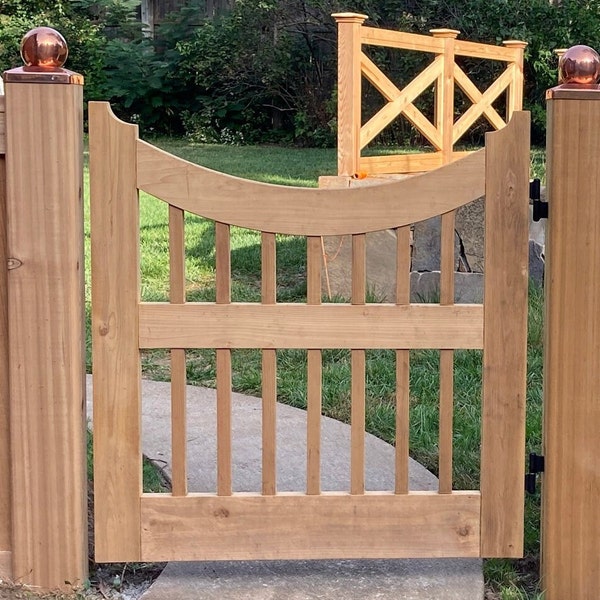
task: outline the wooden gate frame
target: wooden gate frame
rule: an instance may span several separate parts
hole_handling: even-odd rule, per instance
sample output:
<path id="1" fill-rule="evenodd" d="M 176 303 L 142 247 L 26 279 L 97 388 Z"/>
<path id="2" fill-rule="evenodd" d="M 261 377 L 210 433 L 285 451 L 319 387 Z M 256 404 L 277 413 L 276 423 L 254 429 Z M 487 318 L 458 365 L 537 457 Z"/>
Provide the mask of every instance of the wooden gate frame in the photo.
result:
<path id="1" fill-rule="evenodd" d="M 486 148 L 429 174 L 365 189 L 313 190 L 267 185 L 224 175 L 173 157 L 138 139 L 137 127 L 117 121 L 106 103 L 90 103 L 90 148 L 94 397 L 94 458 L 97 561 L 103 562 L 168 560 L 481 556 L 516 557 L 522 555 L 527 303 L 529 140 L 529 114 L 516 112 L 506 129 L 486 135 Z M 309 351 L 307 493 L 278 493 L 275 488 L 275 348 L 305 347 Z M 218 471 L 216 494 L 187 493 L 185 459 L 185 348 L 217 347 Z M 364 492 L 365 350 L 369 348 L 389 348 L 397 351 L 398 395 L 396 485 L 394 492 Z M 231 348 L 263 348 L 263 488 L 260 494 L 231 493 Z M 173 494 L 142 494 L 140 356 L 141 348 L 172 348 Z M 438 492 L 408 491 L 408 365 L 410 348 L 441 348 L 440 399 L 440 482 Z M 349 348 L 352 352 L 351 486 L 346 494 L 320 491 L 319 446 L 321 356 L 322 348 Z M 481 491 L 452 491 L 453 349 L 484 348 Z M 169 303 L 140 303 L 138 189 L 169 203 L 171 287 Z M 486 193 L 485 304 L 454 306 L 454 210 Z M 217 293 L 216 303 L 186 303 L 183 242 L 184 210 L 216 221 Z M 410 224 L 442 213 L 441 304 L 423 305 L 409 303 Z M 232 224 L 262 231 L 262 303 L 231 303 L 229 228 Z M 365 232 L 394 228 L 399 239 L 396 304 L 365 304 Z M 275 232 L 307 236 L 307 304 L 278 305 L 275 295 Z M 320 274 L 321 268 L 320 236 L 353 234 L 352 304 L 321 304 Z"/>

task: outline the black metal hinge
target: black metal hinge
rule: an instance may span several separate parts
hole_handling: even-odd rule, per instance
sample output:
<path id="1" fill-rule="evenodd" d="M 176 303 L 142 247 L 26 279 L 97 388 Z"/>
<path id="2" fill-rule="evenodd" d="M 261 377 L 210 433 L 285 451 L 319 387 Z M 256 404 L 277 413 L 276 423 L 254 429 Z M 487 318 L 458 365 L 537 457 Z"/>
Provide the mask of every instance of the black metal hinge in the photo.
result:
<path id="1" fill-rule="evenodd" d="M 536 486 L 537 474 L 544 472 L 545 464 L 544 456 L 537 455 L 536 453 L 530 453 L 529 458 L 529 472 L 525 476 L 525 491 L 531 494 L 535 494 L 536 490 Z"/>
<path id="2" fill-rule="evenodd" d="M 539 179 L 533 179 L 530 183 L 529 196 L 533 203 L 533 221 L 537 222 L 543 219 L 548 219 L 548 202 L 541 202 L 541 183 Z"/>

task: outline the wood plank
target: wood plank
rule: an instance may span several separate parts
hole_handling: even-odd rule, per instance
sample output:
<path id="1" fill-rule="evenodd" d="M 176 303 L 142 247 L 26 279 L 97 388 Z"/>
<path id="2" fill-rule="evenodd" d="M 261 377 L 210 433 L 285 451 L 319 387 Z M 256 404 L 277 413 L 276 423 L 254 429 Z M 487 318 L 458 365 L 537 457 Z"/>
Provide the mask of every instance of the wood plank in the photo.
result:
<path id="1" fill-rule="evenodd" d="M 171 433 L 172 455 L 172 471 L 171 478 L 173 495 L 182 496 L 187 495 L 187 433 L 186 388 L 187 378 L 185 349 L 172 349 L 171 354 Z M 185 304 L 185 290 L 186 286 L 185 269 L 184 213 L 181 209 L 169 206 L 169 247 L 170 269 L 170 303 Z"/>
<path id="2" fill-rule="evenodd" d="M 318 495 L 321 491 L 321 423 L 322 401 L 322 354 L 320 350 L 308 350 L 307 357 L 307 494 Z M 313 305 L 320 305 L 321 299 L 322 241 L 320 237 L 308 237 L 307 242 L 307 303 Z"/>
<path id="3" fill-rule="evenodd" d="M 8 272 L 7 268 L 0 268 L 0 275 L 0 480 L 3 484 L 0 488 L 0 555 L 12 548 L 11 487 L 10 432 L 10 400 L 9 377 L 8 314 Z M 4 156 L 0 154 L 0 265 L 8 265 L 6 203 L 6 179 L 5 160 Z M 4 97 L 0 95 L 0 111 L 4 110 Z M 6 573 L 5 578 L 11 578 Z M 0 565 L 0 573 L 3 571 Z"/>
<path id="4" fill-rule="evenodd" d="M 366 379 L 366 362 L 365 351 L 361 349 L 351 349 L 351 356 L 351 467 L 350 490 L 352 494 L 364 494 L 365 488 L 365 425 L 366 395 L 365 391 Z M 364 306 L 366 301 L 366 234 L 352 235 L 352 304 L 356 306 Z"/>
<path id="5" fill-rule="evenodd" d="M 262 350 L 262 493 L 266 495 L 272 495 L 276 493 L 276 412 L 277 390 L 277 363 L 276 350 L 272 349 Z"/>
<path id="6" fill-rule="evenodd" d="M 396 408 L 395 431 L 395 494 L 408 494 L 409 486 L 409 436 L 410 426 L 409 417 L 410 395 L 409 377 L 410 369 L 410 354 L 408 350 L 396 350 Z M 411 235 L 410 226 L 396 229 L 397 244 L 396 259 L 396 303 L 400 305 L 410 305 L 410 293 Z"/>
<path id="7" fill-rule="evenodd" d="M 330 493 L 314 496 L 298 494 L 279 494 L 275 496 L 247 495 L 238 494 L 227 498 L 211 496 L 191 495 L 185 498 L 172 498 L 145 494 L 142 501 L 143 556 L 145 561 L 182 560 L 228 560 L 344 558 L 391 558 L 474 557 L 479 555 L 479 520 L 480 500 L 478 492 L 456 492 L 448 496 L 441 496 L 436 493 L 413 492 L 407 495 L 369 493 L 359 496 Z"/>
<path id="8" fill-rule="evenodd" d="M 187 421 L 186 398 L 187 379 L 186 370 L 186 353 L 184 349 L 171 349 L 171 429 L 172 459 L 171 479 L 173 496 L 185 496 L 187 492 Z"/>
<path id="9" fill-rule="evenodd" d="M 452 492 L 453 446 L 454 372 L 454 352 L 450 350 L 440 350 L 440 396 L 439 419 L 439 492 L 444 495 Z M 441 215 L 441 255 L 440 262 L 441 266 L 440 281 L 440 305 L 454 305 L 455 249 L 455 211 Z"/>
<path id="10" fill-rule="evenodd" d="M 598 400 L 600 333 L 600 298 L 598 278 L 600 210 L 600 182 L 587 157 L 595 157 L 599 151 L 600 104 L 594 91 L 587 91 L 587 98 L 581 91 L 565 89 L 559 98 L 552 98 L 548 103 L 548 182 L 553 216 L 548 221 L 548 269 L 545 280 L 546 304 L 544 374 L 544 453 L 546 460 L 542 492 L 543 509 L 542 574 L 546 599 L 553 600 L 564 598 L 594 598 L 597 594 L 600 565 L 598 546 L 600 535 L 598 456 L 600 452 L 600 407 Z"/>
<path id="11" fill-rule="evenodd" d="M 400 180 L 374 187 L 347 189 L 313 189 L 288 187 L 252 182 L 215 172 L 172 156 L 139 140 L 138 145 L 138 185 L 142 190 L 184 210 L 213 220 L 261 231 L 268 231 L 294 235 L 341 235 L 374 231 L 411 224 L 454 209 L 482 196 L 484 192 L 484 150 L 476 152 L 433 172 L 412 178 L 408 181 Z M 404 202 L 397 202 L 398 197 L 402 197 Z"/>
<path id="12" fill-rule="evenodd" d="M 357 171 L 360 152 L 359 142 L 361 118 L 361 69 L 360 65 L 361 45 L 361 26 L 366 18 L 364 15 L 354 15 L 347 18 L 338 19 L 338 132 L 337 136 L 338 152 L 338 175 L 353 176 Z"/>
<path id="13" fill-rule="evenodd" d="M 86 479 L 85 374 L 82 342 L 84 338 L 83 273 L 83 220 L 82 85 L 66 85 L 6 83 L 6 217 L 8 228 L 6 241 L 13 268 L 8 271 L 8 326 L 10 417 L 10 449 L 12 481 L 12 545 L 13 575 L 15 579 L 44 589 L 64 587 L 65 578 L 81 584 L 87 576 L 87 483 Z M 54 143 L 59 140 L 60 147 L 58 153 Z"/>
<path id="14" fill-rule="evenodd" d="M 393 100 L 389 102 L 361 127 L 360 132 L 360 147 L 363 148 L 388 125 L 403 112 L 405 108 L 409 105 L 440 76 L 443 63 L 443 57 L 437 58 L 409 83 L 403 89 Z"/>
<path id="15" fill-rule="evenodd" d="M 483 369 L 481 483 L 482 502 L 482 556 L 519 557 L 523 550 L 525 415 L 527 346 L 528 245 L 529 211 L 529 113 L 517 112 L 504 130 L 485 135 L 488 152 L 486 197 L 485 268 L 484 348 Z"/>
<path id="16" fill-rule="evenodd" d="M 448 494 L 452 492 L 453 467 L 453 420 L 454 398 L 454 353 L 450 350 L 441 350 L 440 355 L 440 392 L 439 427 L 439 494 Z"/>
<path id="17" fill-rule="evenodd" d="M 89 106 L 90 122 L 90 161 L 92 276 L 94 283 L 92 290 L 92 322 L 94 398 L 95 558 L 99 561 L 136 561 L 140 559 L 139 496 L 142 490 L 140 361 L 136 335 L 138 328 L 137 306 L 139 299 L 139 211 L 135 177 L 137 127 L 117 121 L 107 104 L 90 102 Z"/>
<path id="18" fill-rule="evenodd" d="M 442 166 L 442 159 L 441 152 L 428 152 L 430 153 L 375 156 L 362 156 L 360 162 L 360 170 L 370 175 L 385 174 L 408 173 L 418 173 L 432 171 Z"/>
<path id="19" fill-rule="evenodd" d="M 322 401 L 322 354 L 320 350 L 308 350 L 307 367 L 308 384 L 307 389 L 307 494 L 318 495 L 321 491 L 321 423 Z"/>
<path id="20" fill-rule="evenodd" d="M 319 306 L 296 304 L 265 305 L 237 303 L 220 305 L 208 303 L 188 303 L 184 305 L 170 305 L 166 303 L 141 303 L 139 310 L 140 325 L 139 348 L 310 348 L 314 349 L 335 348 L 380 348 L 399 349 L 406 348 L 479 349 L 483 347 L 483 307 L 479 305 L 440 306 L 431 304 L 402 306 L 387 304 L 370 304 L 362 307 L 343 304 L 326 304 Z"/>
<path id="21" fill-rule="evenodd" d="M 427 52 L 439 54 L 443 53 L 443 44 L 441 40 L 433 37 L 422 35 L 370 27 L 363 27 L 361 28 L 362 43 L 368 45 L 385 46 L 385 47 Z"/>
<path id="22" fill-rule="evenodd" d="M 219 349 L 216 352 L 217 378 L 217 492 L 219 496 L 230 496 L 232 492 L 232 452 L 231 385 L 231 351 Z"/>
<path id="23" fill-rule="evenodd" d="M 216 345 L 217 378 L 217 491 L 220 496 L 227 496 L 232 494 L 232 447 L 231 394 L 232 388 L 231 351 L 220 345 Z M 230 240 L 230 225 L 215 221 L 216 288 L 216 301 L 219 306 L 227 307 L 231 301 L 231 263 Z"/>
<path id="24" fill-rule="evenodd" d="M 262 489 L 264 495 L 272 495 L 276 493 L 276 411 L 277 389 L 277 358 L 275 349 L 264 349 L 262 353 Z M 276 304 L 276 241 L 275 234 L 263 232 L 261 244 L 261 278 L 262 296 L 261 300 L 263 304 Z"/>
<path id="25" fill-rule="evenodd" d="M 366 382 L 366 359 L 364 350 L 351 350 L 351 468 L 350 491 L 352 495 L 360 495 L 365 493 L 365 420 L 366 394 L 365 390 Z"/>
<path id="26" fill-rule="evenodd" d="M 518 54 L 514 48 L 497 46 L 462 40 L 456 40 L 455 45 L 455 54 L 459 56 L 463 56 L 508 62 L 513 62 L 518 58 Z"/>
<path id="27" fill-rule="evenodd" d="M 231 263 L 230 240 L 230 228 L 228 224 L 219 222 L 215 222 L 215 244 L 216 266 L 216 302 L 219 304 L 227 304 L 231 302 Z"/>

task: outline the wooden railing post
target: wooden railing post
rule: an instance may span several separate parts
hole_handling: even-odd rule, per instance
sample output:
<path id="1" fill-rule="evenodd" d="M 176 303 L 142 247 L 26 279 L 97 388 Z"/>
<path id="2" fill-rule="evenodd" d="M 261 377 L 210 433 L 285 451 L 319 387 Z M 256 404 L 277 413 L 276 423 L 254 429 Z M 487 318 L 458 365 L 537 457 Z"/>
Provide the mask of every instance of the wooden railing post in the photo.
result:
<path id="1" fill-rule="evenodd" d="M 549 209 L 546 246 L 544 394 L 544 445 L 545 467 L 542 491 L 542 583 L 546 600 L 589 599 L 597 598 L 600 572 L 600 513 L 598 509 L 600 496 L 600 402 L 598 397 L 600 385 L 600 180 L 594 167 L 600 156 L 600 91 L 595 83 L 600 69 L 600 57 L 588 47 L 576 46 L 565 53 L 561 61 L 563 84 L 548 91 L 547 186 Z"/>
<path id="2" fill-rule="evenodd" d="M 7 252 L 6 191 L 5 148 L 5 97 L 0 94 L 0 483 L 0 545 L 0 579 L 8 579 L 12 578 L 11 555 L 11 507 L 9 419 L 8 355 L 7 273 L 6 267 L 8 256 Z"/>
<path id="3" fill-rule="evenodd" d="M 338 24 L 338 175 L 351 177 L 359 171 L 360 152 L 361 98 L 361 26 L 368 17 L 364 15 L 352 13 L 337 13 L 332 15 Z"/>
<path id="4" fill-rule="evenodd" d="M 514 50 L 516 55 L 513 63 L 513 79 L 508 90 L 506 110 L 506 122 L 509 122 L 514 112 L 522 110 L 523 106 L 523 94 L 524 78 L 523 71 L 524 51 L 528 44 L 525 42 L 517 40 L 505 40 L 503 45 Z"/>
<path id="5" fill-rule="evenodd" d="M 29 66 L 5 72 L 6 112 L 6 158 L 8 282 L 8 326 L 12 503 L 12 579 L 44 589 L 71 588 L 84 582 L 87 576 L 87 507 L 84 343 L 82 161 L 82 77 L 62 68 L 67 50 L 63 37 L 49 28 L 37 28 L 25 36 L 21 51 Z"/>
<path id="6" fill-rule="evenodd" d="M 454 98 L 454 66 L 455 62 L 454 43 L 460 31 L 449 29 L 435 29 L 430 31 L 434 38 L 444 38 L 443 63 L 443 70 L 441 79 L 437 79 L 435 103 L 435 119 L 436 129 L 441 132 L 442 146 L 442 164 L 447 164 L 452 161 L 453 151 Z"/>

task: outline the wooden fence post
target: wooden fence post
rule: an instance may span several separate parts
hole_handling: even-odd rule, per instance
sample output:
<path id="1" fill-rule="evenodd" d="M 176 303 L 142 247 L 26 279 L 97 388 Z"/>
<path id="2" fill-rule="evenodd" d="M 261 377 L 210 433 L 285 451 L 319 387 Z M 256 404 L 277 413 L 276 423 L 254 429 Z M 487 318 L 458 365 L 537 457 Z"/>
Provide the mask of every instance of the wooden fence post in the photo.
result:
<path id="1" fill-rule="evenodd" d="M 600 387 L 600 182 L 596 166 L 600 153 L 600 91 L 595 83 L 600 67 L 600 58 L 593 50 L 578 46 L 567 51 L 561 61 L 564 84 L 548 91 L 547 185 L 549 204 L 546 251 L 545 357 L 544 362 L 544 446 L 545 466 L 542 491 L 542 583 L 546 600 L 591 600 L 597 598 L 600 575 L 600 510 L 600 402 L 598 398 Z"/>
<path id="2" fill-rule="evenodd" d="M 6 211 L 5 132 L 5 98 L 1 94 L 0 99 L 0 483 L 0 545 L 0 579 L 8 579 L 12 578 L 11 555 L 11 507 L 9 419 L 8 355 L 7 272 L 6 266 L 8 257 L 6 236 L 7 232 Z"/>
<path id="3" fill-rule="evenodd" d="M 25 36 L 21 52 L 29 66 L 4 72 L 6 99 L 6 159 L 8 279 L 8 325 L 12 502 L 12 577 L 16 581 L 46 589 L 68 589 L 83 583 L 87 576 L 87 505 L 84 340 L 82 164 L 82 123 L 83 109 L 81 76 L 61 68 L 67 52 L 63 37 L 49 28 L 37 28 Z"/>
<path id="4" fill-rule="evenodd" d="M 506 110 L 506 122 L 509 122 L 514 112 L 522 110 L 523 104 L 523 98 L 524 76 L 523 71 L 524 51 L 529 43 L 517 40 L 507 40 L 502 42 L 505 47 L 515 50 L 516 55 L 515 59 L 513 62 L 513 78 L 508 90 Z"/>
<path id="5" fill-rule="evenodd" d="M 434 38 L 442 38 L 444 42 L 442 76 L 436 81 L 435 114 L 435 127 L 441 132 L 442 148 L 442 164 L 452 163 L 454 141 L 453 136 L 454 114 L 454 73 L 455 55 L 454 48 L 455 40 L 460 31 L 451 29 L 434 29 L 430 31 Z"/>
<path id="6" fill-rule="evenodd" d="M 368 17 L 364 15 L 352 13 L 338 13 L 332 15 L 338 24 L 338 175 L 352 177 L 358 172 L 360 157 L 361 97 L 361 25 Z"/>

